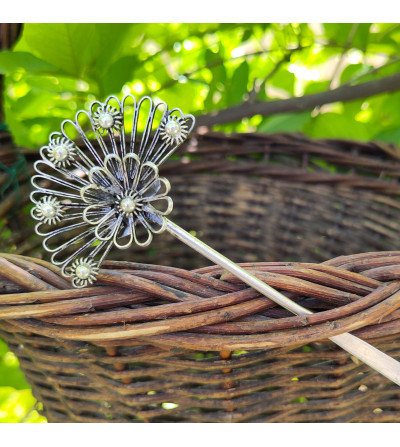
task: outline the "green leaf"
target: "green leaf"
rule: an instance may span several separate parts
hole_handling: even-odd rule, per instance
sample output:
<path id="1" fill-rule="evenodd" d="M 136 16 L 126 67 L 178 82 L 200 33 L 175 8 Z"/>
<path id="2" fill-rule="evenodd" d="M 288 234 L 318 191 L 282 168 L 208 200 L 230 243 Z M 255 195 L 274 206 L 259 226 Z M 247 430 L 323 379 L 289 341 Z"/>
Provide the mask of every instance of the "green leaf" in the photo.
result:
<path id="1" fill-rule="evenodd" d="M 308 135 L 317 138 L 335 138 L 352 139 L 362 141 L 367 141 L 371 134 L 367 124 L 361 123 L 356 121 L 352 118 L 344 115 L 333 113 L 325 113 L 319 115 L 312 120 L 306 130 Z"/>
<path id="2" fill-rule="evenodd" d="M 321 92 L 328 90 L 330 83 L 330 81 L 318 81 L 316 82 L 312 82 L 308 84 L 307 85 L 304 90 L 304 95 L 320 93 Z"/>
<path id="3" fill-rule="evenodd" d="M 23 36 L 19 45 L 30 49 L 34 55 L 60 69 L 66 74 L 79 78 L 93 77 L 98 78 L 100 74 L 98 70 L 102 71 L 119 56 L 124 41 L 131 29 L 131 25 L 125 24 L 71 24 L 54 23 L 50 24 L 25 24 Z"/>
<path id="4" fill-rule="evenodd" d="M 78 77 L 83 77 L 88 61 L 88 47 L 93 38 L 94 28 L 91 24 L 80 25 L 76 24 L 54 24 L 25 24 L 24 31 L 20 45 L 26 44 L 29 49 L 36 55 L 45 61 L 57 67 L 65 73 L 71 75 Z M 86 41 L 86 46 L 82 43 Z"/>
<path id="5" fill-rule="evenodd" d="M 332 42 L 341 46 L 345 49 L 354 47 L 365 51 L 368 45 L 369 39 L 369 32 L 371 25 L 370 23 L 325 23 L 324 28 L 327 36 Z"/>
<path id="6" fill-rule="evenodd" d="M 273 77 L 268 83 L 273 85 L 280 89 L 284 90 L 291 95 L 294 95 L 295 78 L 294 74 L 288 71 L 287 66 L 283 66 L 277 71 Z"/>
<path id="7" fill-rule="evenodd" d="M 215 53 L 208 49 L 206 49 L 204 56 L 206 64 L 211 75 L 211 80 L 208 84 L 209 87 L 207 96 L 204 102 L 204 107 L 209 110 L 215 109 L 215 104 L 217 104 L 221 107 L 226 104 L 226 96 L 225 94 L 227 74 L 225 65 L 221 63 L 222 59 L 222 52 Z"/>
<path id="8" fill-rule="evenodd" d="M 364 64 L 358 63 L 360 64 L 351 64 L 345 67 L 341 74 L 340 79 L 340 83 L 345 83 L 350 81 L 354 78 L 360 76 L 368 71 L 369 67 Z"/>
<path id="9" fill-rule="evenodd" d="M 8 75 L 11 74 L 19 69 L 23 69 L 30 73 L 57 73 L 58 69 L 54 66 L 28 52 L 22 52 L 2 51 L 0 54 L 0 73 Z"/>
<path id="10" fill-rule="evenodd" d="M 243 101 L 244 94 L 247 93 L 247 88 L 249 73 L 249 66 L 247 61 L 243 61 L 235 70 L 230 80 L 227 85 L 226 92 L 227 105 L 231 105 L 239 103 Z"/>
<path id="11" fill-rule="evenodd" d="M 400 145 L 400 127 L 396 127 L 396 128 L 385 130 L 375 135 L 373 139 L 378 141 L 396 144 L 396 145 Z"/>
<path id="12" fill-rule="evenodd" d="M 172 107 L 178 107 L 185 111 L 188 110 L 192 110 L 195 106 L 196 95 L 195 94 L 197 86 L 195 84 L 187 82 L 188 83 L 175 83 L 171 88 L 166 91 L 164 91 L 159 95 L 160 99 L 164 101 Z"/>
<path id="13" fill-rule="evenodd" d="M 120 58 L 107 67 L 104 74 L 100 80 L 101 96 L 106 96 L 107 94 L 119 92 L 123 86 L 125 84 L 130 81 L 134 78 L 134 74 L 138 64 L 138 57 L 135 55 L 131 55 L 127 56 L 124 56 Z"/>
<path id="14" fill-rule="evenodd" d="M 350 43 L 354 45 L 356 47 L 364 51 L 366 50 L 369 43 L 369 39 L 370 33 L 369 33 L 371 25 L 370 23 L 358 23 L 357 29 L 354 35 L 354 37 L 352 41 L 350 38 Z"/>
<path id="15" fill-rule="evenodd" d="M 292 113 L 280 114 L 267 118 L 259 125 L 258 130 L 260 132 L 274 133 L 275 132 L 297 132 L 302 131 L 305 125 L 310 122 L 311 118 L 310 112 L 301 112 L 299 113 Z"/>

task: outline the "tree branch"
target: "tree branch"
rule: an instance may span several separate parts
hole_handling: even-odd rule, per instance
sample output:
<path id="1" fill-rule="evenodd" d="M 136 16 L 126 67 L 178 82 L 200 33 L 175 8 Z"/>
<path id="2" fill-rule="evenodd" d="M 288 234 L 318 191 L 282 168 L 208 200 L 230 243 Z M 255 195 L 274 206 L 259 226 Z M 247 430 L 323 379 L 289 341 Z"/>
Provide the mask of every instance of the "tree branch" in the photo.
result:
<path id="1" fill-rule="evenodd" d="M 344 85 L 332 90 L 319 93 L 286 99 L 267 102 L 243 103 L 232 107 L 196 117 L 196 126 L 208 126 L 216 124 L 222 124 L 235 122 L 247 117 L 258 115 L 269 116 L 275 114 L 290 112 L 298 112 L 311 109 L 326 104 L 337 102 L 345 102 L 358 99 L 365 98 L 376 95 L 400 90 L 400 72 L 394 75 L 356 85 Z"/>

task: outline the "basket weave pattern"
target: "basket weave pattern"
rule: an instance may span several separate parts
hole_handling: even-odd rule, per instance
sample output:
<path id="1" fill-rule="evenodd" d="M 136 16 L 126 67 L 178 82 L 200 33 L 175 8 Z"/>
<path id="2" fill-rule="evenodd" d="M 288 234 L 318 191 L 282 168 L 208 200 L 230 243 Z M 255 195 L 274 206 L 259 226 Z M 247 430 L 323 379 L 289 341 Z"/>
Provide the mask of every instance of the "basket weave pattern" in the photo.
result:
<path id="1" fill-rule="evenodd" d="M 295 301 L 321 311 L 310 317 L 293 317 L 216 267 L 193 271 L 150 265 L 110 262 L 99 278 L 102 286 L 73 291 L 55 272 L 53 267 L 37 260 L 7 255 L 0 260 L 4 288 L 14 291 L 2 296 L 0 312 L 2 335 L 18 355 L 35 393 L 45 404 L 45 413 L 51 421 L 194 421 L 198 422 L 279 421 L 395 421 L 400 404 L 400 390 L 344 352 L 319 340 L 348 330 L 372 341 L 391 355 L 400 358 L 400 348 L 392 337 L 400 331 L 400 281 L 393 281 L 400 273 L 400 252 L 380 253 L 339 258 L 323 264 L 281 263 L 260 263 L 244 266 L 268 283 L 289 294 Z"/>
<path id="2" fill-rule="evenodd" d="M 114 261 L 105 264 L 96 287 L 74 291 L 56 268 L 38 258 L 44 253 L 24 214 L 33 155 L 26 153 L 28 170 L 20 175 L 20 190 L 3 197 L 0 214 L 12 232 L 12 239 L 2 243 L 14 246 L 14 254 L 0 255 L 0 335 L 17 355 L 38 399 L 44 403 L 44 412 L 50 421 L 141 422 L 145 421 L 232 422 L 399 421 L 400 389 L 326 340 L 333 335 L 349 331 L 369 341 L 394 357 L 400 358 L 399 331 L 400 248 L 399 157 L 394 147 L 342 141 L 313 141 L 298 135 L 252 135 L 228 136 L 210 133 L 196 136 L 186 147 L 183 157 L 166 163 L 162 173 L 171 180 L 174 203 L 173 220 L 188 230 L 194 230 L 200 238 L 298 302 L 316 313 L 306 318 L 293 316 L 216 267 L 207 267 L 207 261 L 167 235 L 157 237 L 150 249 L 122 251 L 109 255 Z"/>

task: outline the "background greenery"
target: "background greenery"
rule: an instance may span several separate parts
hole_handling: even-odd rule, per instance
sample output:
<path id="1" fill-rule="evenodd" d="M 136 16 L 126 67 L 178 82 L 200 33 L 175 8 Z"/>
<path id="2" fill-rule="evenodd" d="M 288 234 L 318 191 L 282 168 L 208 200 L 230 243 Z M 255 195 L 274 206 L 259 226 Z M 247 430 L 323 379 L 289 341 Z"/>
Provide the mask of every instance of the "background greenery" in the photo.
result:
<path id="1" fill-rule="evenodd" d="M 13 50 L 0 53 L 0 72 L 6 74 L 5 93 L 5 111 L 7 124 L 17 144 L 33 148 L 44 143 L 50 131 L 58 127 L 61 118 L 72 117 L 77 109 L 85 106 L 96 97 L 132 92 L 138 95 L 151 94 L 192 113 L 198 114 L 232 106 L 247 101 L 268 101 L 321 92 L 346 84 L 353 84 L 384 77 L 400 71 L 400 25 L 394 24 L 26 24 L 22 36 Z M 374 139 L 399 143 L 400 96 L 398 92 L 345 103 L 337 103 L 302 112 L 266 117 L 256 116 L 225 126 L 225 130 L 255 130 L 267 132 L 286 131 L 301 131 L 313 137 L 342 137 L 363 140 Z"/>
<path id="2" fill-rule="evenodd" d="M 247 104 L 248 115 L 239 121 L 221 124 L 217 117 L 209 123 L 216 129 L 227 131 L 302 132 L 312 137 L 342 138 L 400 143 L 400 93 L 397 89 L 374 96 L 369 96 L 368 83 L 362 98 L 348 102 L 344 94 L 342 102 L 328 103 L 299 112 L 275 113 L 265 116 L 251 112 L 254 104 L 310 95 L 380 79 L 384 82 L 389 77 L 400 72 L 400 24 L 285 24 L 25 24 L 19 41 L 12 50 L 0 52 L 0 74 L 4 75 L 3 103 L 6 124 L 18 146 L 35 149 L 46 141 L 50 132 L 57 129 L 62 119 L 73 117 L 77 109 L 86 107 L 91 100 L 113 94 L 131 93 L 138 95 L 149 94 L 197 115 Z M 0 422 L 39 422 L 44 420 L 37 412 L 37 405 L 19 369 L 17 358 L 0 343 Z"/>

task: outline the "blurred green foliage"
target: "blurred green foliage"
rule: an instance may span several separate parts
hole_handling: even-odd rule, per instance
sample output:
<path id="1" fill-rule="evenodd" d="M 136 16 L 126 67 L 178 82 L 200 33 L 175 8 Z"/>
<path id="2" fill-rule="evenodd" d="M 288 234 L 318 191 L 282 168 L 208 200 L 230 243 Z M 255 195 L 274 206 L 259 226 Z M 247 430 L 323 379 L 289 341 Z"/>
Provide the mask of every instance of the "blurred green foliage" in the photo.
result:
<path id="1" fill-rule="evenodd" d="M 38 404 L 32 394 L 30 387 L 20 369 L 17 357 L 13 353 L 9 351 L 5 343 L 0 340 L 0 423 L 11 422 L 46 422 L 45 418 L 39 414 L 37 410 L 40 409 L 40 404 Z"/>
<path id="2" fill-rule="evenodd" d="M 46 142 L 49 132 L 58 128 L 62 118 L 73 117 L 76 110 L 87 106 L 95 97 L 103 98 L 110 94 L 132 93 L 138 95 L 150 94 L 191 113 L 199 114 L 232 106 L 247 100 L 267 101 L 320 92 L 345 84 L 363 82 L 398 72 L 400 68 L 400 24 L 342 24 L 26 24 L 19 41 L 12 50 L 0 53 L 0 72 L 6 75 L 5 98 L 6 120 L 17 144 L 34 148 Z M 314 137 L 342 137 L 363 140 L 374 139 L 398 143 L 400 139 L 400 110 L 398 106 L 400 93 L 391 93 L 343 104 L 338 103 L 317 108 L 308 112 L 294 113 L 264 117 L 257 116 L 224 126 L 224 130 L 257 130 L 265 132 L 300 131 Z"/>
<path id="3" fill-rule="evenodd" d="M 361 83 L 400 72 L 400 24 L 287 24 L 25 24 L 19 41 L 12 50 L 0 52 L 0 73 L 5 75 L 4 104 L 6 123 L 16 143 L 25 147 L 36 148 L 46 142 L 50 132 L 57 130 L 62 119 L 73 117 L 77 109 L 84 108 L 95 98 L 132 93 L 139 96 L 149 94 L 189 113 L 200 114 L 229 107 L 247 101 L 268 101 L 322 92 L 342 85 Z M 326 105 L 306 112 L 281 114 L 268 117 L 254 116 L 237 123 L 214 127 L 227 131 L 302 132 L 313 137 L 339 137 L 361 140 L 377 140 L 400 143 L 400 91 L 350 102 Z M 46 420 L 37 413 L 38 406 L 18 366 L 18 360 L 0 340 L 0 422 L 42 422 Z"/>

